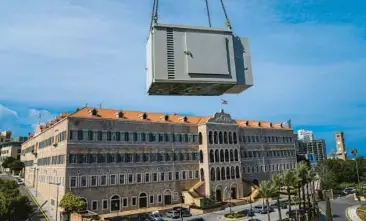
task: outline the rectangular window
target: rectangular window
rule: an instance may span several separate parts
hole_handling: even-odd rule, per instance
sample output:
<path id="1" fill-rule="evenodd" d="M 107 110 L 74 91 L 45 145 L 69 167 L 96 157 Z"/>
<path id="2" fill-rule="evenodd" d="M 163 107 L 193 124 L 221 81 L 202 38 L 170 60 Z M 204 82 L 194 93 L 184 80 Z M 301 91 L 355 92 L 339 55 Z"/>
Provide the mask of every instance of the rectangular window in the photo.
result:
<path id="1" fill-rule="evenodd" d="M 165 181 L 165 174 L 166 173 L 162 172 L 160 174 L 160 181 Z"/>
<path id="2" fill-rule="evenodd" d="M 120 174 L 119 179 L 119 184 L 125 184 L 125 175 L 124 174 Z"/>
<path id="3" fill-rule="evenodd" d="M 189 179 L 193 179 L 193 171 L 189 171 Z"/>
<path id="4" fill-rule="evenodd" d="M 123 207 L 127 207 L 128 205 L 128 198 L 123 198 L 123 202 L 122 203 Z"/>
<path id="5" fill-rule="evenodd" d="M 97 186 L 97 176 L 93 175 L 92 177 L 91 175 L 91 180 L 90 185 L 93 186 Z"/>
<path id="6" fill-rule="evenodd" d="M 185 180 L 186 178 L 186 171 L 182 171 L 182 179 Z"/>
<path id="7" fill-rule="evenodd" d="M 80 186 L 82 187 L 86 187 L 87 185 L 87 177 L 85 176 L 81 176 L 80 179 Z"/>
<path id="8" fill-rule="evenodd" d="M 142 177 L 141 174 L 137 174 L 136 182 L 139 183 L 143 182 L 142 181 Z"/>
<path id="9" fill-rule="evenodd" d="M 162 196 L 161 195 L 157 195 L 158 199 L 158 203 L 161 203 L 162 201 Z"/>
<path id="10" fill-rule="evenodd" d="M 152 180 L 153 182 L 157 182 L 158 181 L 157 177 L 157 173 L 153 173 L 152 176 Z"/>
<path id="11" fill-rule="evenodd" d="M 199 171 L 197 169 L 195 172 L 195 178 L 199 178 Z"/>
<path id="12" fill-rule="evenodd" d="M 110 177 L 110 185 L 116 185 L 116 175 L 115 174 L 111 174 Z"/>
<path id="13" fill-rule="evenodd" d="M 179 177 L 179 172 L 175 172 L 175 180 L 179 180 L 180 176 Z"/>
<path id="14" fill-rule="evenodd" d="M 154 202 L 154 196 L 152 195 L 150 195 L 149 200 L 149 204 L 153 204 Z"/>
<path id="15" fill-rule="evenodd" d="M 168 175 L 168 180 L 171 181 L 172 179 L 172 172 L 169 172 Z"/>
<path id="16" fill-rule="evenodd" d="M 92 210 L 96 211 L 97 209 L 98 211 L 98 201 L 92 201 Z"/>
<path id="17" fill-rule="evenodd" d="M 77 187 L 77 178 L 75 177 L 71 177 L 70 180 L 70 187 Z"/>
<path id="18" fill-rule="evenodd" d="M 104 210 L 108 210 L 108 200 L 104 199 L 102 202 L 102 209 Z"/>
<path id="19" fill-rule="evenodd" d="M 105 186 L 107 183 L 107 176 L 105 175 L 101 175 L 100 178 L 100 184 L 101 186 Z"/>
<path id="20" fill-rule="evenodd" d="M 133 183 L 133 174 L 128 174 L 128 183 L 131 184 Z"/>
<path id="21" fill-rule="evenodd" d="M 132 206 L 136 206 L 137 199 L 135 198 L 137 197 L 132 197 Z"/>
<path id="22" fill-rule="evenodd" d="M 150 174 L 148 173 L 146 174 L 145 175 L 145 182 L 148 183 L 150 182 Z"/>

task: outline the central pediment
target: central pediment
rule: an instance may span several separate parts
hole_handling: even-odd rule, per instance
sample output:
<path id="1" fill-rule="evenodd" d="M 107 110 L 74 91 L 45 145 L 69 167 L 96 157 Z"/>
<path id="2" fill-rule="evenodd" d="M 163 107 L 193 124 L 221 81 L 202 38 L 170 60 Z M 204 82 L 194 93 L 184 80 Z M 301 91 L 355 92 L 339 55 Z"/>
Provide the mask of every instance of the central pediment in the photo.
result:
<path id="1" fill-rule="evenodd" d="M 219 112 L 215 113 L 213 117 L 209 119 L 207 123 L 213 123 L 230 124 L 237 124 L 236 120 L 235 120 L 231 118 L 230 114 L 225 113 L 222 111 L 223 112 Z"/>

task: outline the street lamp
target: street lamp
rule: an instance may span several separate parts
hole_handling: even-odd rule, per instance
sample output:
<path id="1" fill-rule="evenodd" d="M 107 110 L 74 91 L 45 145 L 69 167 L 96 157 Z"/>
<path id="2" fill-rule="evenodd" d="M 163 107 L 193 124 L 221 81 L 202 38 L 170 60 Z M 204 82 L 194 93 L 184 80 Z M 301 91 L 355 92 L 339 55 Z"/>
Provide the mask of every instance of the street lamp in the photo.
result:
<path id="1" fill-rule="evenodd" d="M 58 220 L 58 203 L 59 191 L 59 187 L 61 183 L 55 183 L 49 182 L 49 185 L 56 185 L 57 187 L 56 203 L 56 221 Z"/>
<path id="2" fill-rule="evenodd" d="M 357 156 L 358 150 L 355 148 L 353 148 L 351 152 L 354 157 L 356 164 L 356 168 L 358 183 L 359 186 L 360 184 L 359 172 L 358 167 Z"/>

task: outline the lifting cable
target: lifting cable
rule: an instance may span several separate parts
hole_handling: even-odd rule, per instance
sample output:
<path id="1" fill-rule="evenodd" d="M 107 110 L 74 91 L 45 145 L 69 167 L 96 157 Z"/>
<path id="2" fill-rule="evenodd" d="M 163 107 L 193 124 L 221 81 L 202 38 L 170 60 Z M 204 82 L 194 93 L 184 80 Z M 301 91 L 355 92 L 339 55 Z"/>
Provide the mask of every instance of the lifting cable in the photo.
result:
<path id="1" fill-rule="evenodd" d="M 157 24 L 158 18 L 158 14 L 159 0 L 154 0 L 153 2 L 153 6 L 151 18 L 150 28 L 149 32 L 151 32 L 153 24 Z M 226 11 L 225 4 L 224 6 L 223 0 L 220 0 L 221 4 L 225 17 L 226 23 L 225 21 L 227 28 L 228 26 L 229 30 L 232 30 L 232 27 Z M 208 18 L 209 27 L 211 27 L 211 20 L 209 8 L 208 0 L 205 0 L 207 16 Z"/>
<path id="2" fill-rule="evenodd" d="M 211 22 L 210 13 L 209 9 L 208 0 L 205 0 L 206 4 L 206 8 L 208 19 L 209 27 L 211 27 Z"/>

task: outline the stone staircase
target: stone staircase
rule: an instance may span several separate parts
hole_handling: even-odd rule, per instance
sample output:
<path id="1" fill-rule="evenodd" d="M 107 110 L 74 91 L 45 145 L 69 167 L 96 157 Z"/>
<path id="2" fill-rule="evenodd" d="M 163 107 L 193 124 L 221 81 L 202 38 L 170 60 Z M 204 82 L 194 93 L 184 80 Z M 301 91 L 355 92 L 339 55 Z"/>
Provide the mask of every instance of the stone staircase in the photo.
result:
<path id="1" fill-rule="evenodd" d="M 184 203 L 188 205 L 192 205 L 193 204 L 197 206 L 199 206 L 201 205 L 201 201 L 204 197 L 205 193 L 205 183 L 204 181 L 200 181 L 197 183 L 191 188 L 187 191 L 183 191 Z"/>

